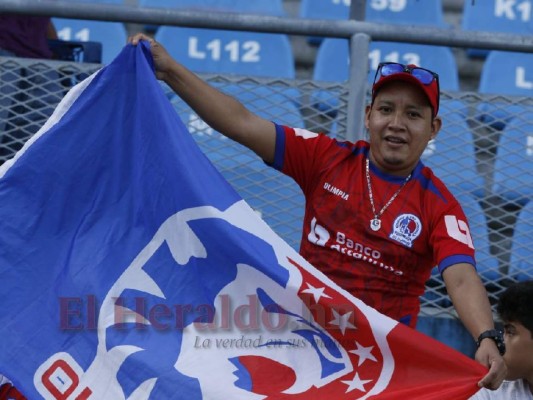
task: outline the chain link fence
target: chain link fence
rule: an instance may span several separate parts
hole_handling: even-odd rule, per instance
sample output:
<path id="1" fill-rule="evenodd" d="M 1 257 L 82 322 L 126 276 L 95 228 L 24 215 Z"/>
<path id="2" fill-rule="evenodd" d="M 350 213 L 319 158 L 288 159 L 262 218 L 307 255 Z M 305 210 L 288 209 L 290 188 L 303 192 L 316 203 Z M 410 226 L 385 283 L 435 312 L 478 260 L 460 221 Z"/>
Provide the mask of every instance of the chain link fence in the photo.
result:
<path id="1" fill-rule="evenodd" d="M 533 128 L 530 99 L 483 95 L 463 92 L 443 92 L 440 114 L 443 120 L 443 128 L 435 140 L 429 144 L 422 158 L 448 186 L 459 199 L 466 212 L 477 253 L 478 268 L 493 303 L 508 285 L 516 280 L 533 279 L 532 249 L 527 239 L 533 235 L 532 203 Z M 294 182 L 266 165 L 247 149 L 214 131 L 195 115 L 166 85 L 162 84 L 167 96 L 204 153 L 234 188 L 265 220 L 280 236 L 298 250 L 304 206 L 303 196 Z M 0 164 L 11 158 L 44 123 L 69 88 L 99 69 L 102 65 L 0 57 Z M 346 113 L 349 89 L 346 83 L 256 78 L 225 75 L 201 75 L 212 85 L 238 98 L 251 110 L 268 119 L 280 123 L 325 133 L 343 140 L 346 132 Z M 427 293 L 423 297 L 422 315 L 454 315 L 440 275 L 435 271 L 428 283 Z M 337 106 L 334 112 L 321 110 L 320 101 L 333 101 Z"/>

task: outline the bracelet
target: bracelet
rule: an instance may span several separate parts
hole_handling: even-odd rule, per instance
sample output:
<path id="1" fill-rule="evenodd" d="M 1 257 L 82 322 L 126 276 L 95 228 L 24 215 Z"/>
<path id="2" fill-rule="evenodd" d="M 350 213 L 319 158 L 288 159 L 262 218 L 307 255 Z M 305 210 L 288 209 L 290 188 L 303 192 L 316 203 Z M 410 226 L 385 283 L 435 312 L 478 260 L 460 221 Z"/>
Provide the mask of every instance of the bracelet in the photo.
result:
<path id="1" fill-rule="evenodd" d="M 480 347 L 481 341 L 487 338 L 488 338 L 492 339 L 495 343 L 497 347 L 499 352 L 502 357 L 505 353 L 505 349 L 506 350 L 502 332 L 495 329 L 491 329 L 484 332 L 480 334 L 476 342 L 478 348 Z"/>

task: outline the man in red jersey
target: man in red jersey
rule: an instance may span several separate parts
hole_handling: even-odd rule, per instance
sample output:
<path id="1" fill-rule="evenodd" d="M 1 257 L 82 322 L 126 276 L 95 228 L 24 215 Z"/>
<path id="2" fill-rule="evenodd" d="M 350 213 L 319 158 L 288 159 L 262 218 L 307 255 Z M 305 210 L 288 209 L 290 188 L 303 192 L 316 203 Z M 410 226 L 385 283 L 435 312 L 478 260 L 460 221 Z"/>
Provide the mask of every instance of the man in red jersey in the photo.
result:
<path id="1" fill-rule="evenodd" d="M 475 269 L 474 251 L 465 216 L 459 204 L 439 179 L 419 161 L 428 141 L 435 137 L 442 124 L 438 116 L 439 90 L 437 74 L 422 68 L 394 63 L 384 63 L 378 68 L 372 94 L 372 102 L 366 109 L 365 123 L 370 135 L 370 141 L 340 142 L 324 135 L 279 125 L 255 115 L 236 100 L 213 88 L 171 57 L 158 42 L 142 34 L 138 34 L 129 39 L 134 46 L 142 39 L 150 43 L 157 78 L 165 82 L 212 128 L 252 150 L 268 164 L 290 176 L 299 184 L 306 198 L 304 227 L 300 252 L 308 261 L 354 295 L 382 313 L 415 328 L 420 298 L 433 265 L 438 265 L 448 292 L 463 323 L 478 343 L 476 359 L 490 370 L 478 385 L 492 389 L 498 388 L 504 378 L 506 369 L 498 347 L 501 337 L 495 330 L 490 306 L 485 289 Z"/>

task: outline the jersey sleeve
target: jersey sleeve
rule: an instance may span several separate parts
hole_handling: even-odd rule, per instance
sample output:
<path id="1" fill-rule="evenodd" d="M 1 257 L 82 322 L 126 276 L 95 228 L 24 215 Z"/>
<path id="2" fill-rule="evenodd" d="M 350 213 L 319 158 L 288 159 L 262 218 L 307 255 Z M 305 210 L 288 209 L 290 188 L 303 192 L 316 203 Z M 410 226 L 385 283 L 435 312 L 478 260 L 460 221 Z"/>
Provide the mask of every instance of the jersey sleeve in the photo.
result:
<path id="1" fill-rule="evenodd" d="M 305 193 L 308 193 L 312 188 L 320 175 L 324 160 L 329 152 L 337 146 L 337 142 L 323 134 L 315 133 L 305 129 L 295 128 L 291 128 L 286 126 L 276 125 L 276 145 L 274 162 L 272 166 L 283 173 L 293 178 Z"/>
<path id="2" fill-rule="evenodd" d="M 434 255 L 440 273 L 450 266 L 460 263 L 467 263 L 476 266 L 474 245 L 467 219 L 458 201 L 450 194 L 446 201 L 438 202 L 441 206 L 434 204 L 431 206 L 438 210 L 435 215 L 434 224 L 430 237 L 431 245 L 434 250 Z"/>

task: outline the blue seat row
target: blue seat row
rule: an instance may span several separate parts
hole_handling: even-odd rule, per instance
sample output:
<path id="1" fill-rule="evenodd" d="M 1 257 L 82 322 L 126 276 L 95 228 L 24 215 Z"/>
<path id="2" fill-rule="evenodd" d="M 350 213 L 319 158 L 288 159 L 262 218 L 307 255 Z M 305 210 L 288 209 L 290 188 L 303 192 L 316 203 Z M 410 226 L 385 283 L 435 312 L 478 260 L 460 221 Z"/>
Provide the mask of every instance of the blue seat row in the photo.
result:
<path id="1" fill-rule="evenodd" d="M 443 9 L 441 0 L 425 1 L 412 0 L 396 1 L 367 0 L 364 20 L 374 22 L 396 23 L 407 24 L 446 27 L 446 23 L 444 22 Z M 348 19 L 350 10 L 350 0 L 301 0 L 299 17 L 309 19 Z"/>
<path id="2" fill-rule="evenodd" d="M 237 12 L 241 13 L 260 14 L 279 16 L 286 16 L 282 0 L 200 0 L 202 1 L 195 0 L 138 0 L 139 6 L 149 8 L 189 9 L 199 9 L 203 10 L 207 9 L 211 10 L 227 12 Z"/>
<path id="3" fill-rule="evenodd" d="M 498 97 L 502 95 L 509 96 L 515 96 L 527 98 L 533 94 L 533 54 L 529 53 L 508 52 L 502 51 L 491 51 L 484 62 L 481 74 L 479 88 L 479 92 L 486 95 L 493 95 L 494 98 L 482 103 L 479 108 L 479 118 L 481 122 L 488 125 L 497 130 L 503 129 L 511 118 L 524 112 L 533 110 L 532 105 L 526 106 L 520 104 L 526 104 L 528 102 L 510 103 L 509 100 Z"/>
<path id="4" fill-rule="evenodd" d="M 443 9 L 441 0 L 424 1 L 412 0 L 394 1 L 372 0 L 367 0 L 365 12 L 365 21 L 392 24 L 401 24 L 438 27 L 442 28 L 449 27 L 444 21 Z M 299 17 L 307 19 L 321 19 L 344 20 L 349 18 L 351 0 L 301 0 L 300 6 Z M 317 45 L 321 43 L 322 38 L 310 37 L 309 40 L 310 44 Z"/>
<path id="5" fill-rule="evenodd" d="M 498 32 L 522 35 L 530 35 L 533 31 L 533 25 L 531 19 L 532 6 L 529 0 L 508 1 L 496 0 L 485 0 L 477 2 L 465 1 L 464 4 L 461 29 L 468 31 L 477 31 Z M 468 54 L 473 57 L 486 57 L 489 51 L 478 49 L 469 49 Z"/>
<path id="6" fill-rule="evenodd" d="M 259 77 L 273 77 L 289 79 L 295 79 L 295 63 L 290 42 L 287 35 L 281 34 L 264 33 L 178 27 L 162 26 L 156 32 L 154 38 L 164 46 L 171 55 L 191 69 L 197 72 L 248 75 Z"/>
<path id="7" fill-rule="evenodd" d="M 392 42 L 370 42 L 368 84 L 372 83 L 377 68 L 380 62 L 385 61 L 419 65 L 439 72 L 441 90 L 454 91 L 459 91 L 459 81 L 457 65 L 453 54 L 450 48 L 446 47 Z M 328 38 L 323 41 L 318 50 L 313 73 L 313 79 L 317 81 L 328 81 L 340 82 L 348 80 L 349 62 L 349 47 L 348 40 Z M 323 112 L 334 115 L 338 105 L 338 100 L 330 94 L 317 91 L 314 99 L 316 107 Z"/>
<path id="8" fill-rule="evenodd" d="M 532 6 L 529 0 L 515 0 L 511 1 L 495 0 L 485 0 L 481 2 L 465 1 L 461 23 L 461 29 L 468 31 L 504 32 L 525 35 L 530 35 L 533 31 L 531 19 Z M 403 24 L 444 28 L 449 27 L 444 18 L 443 5 L 442 0 L 423 1 L 417 0 L 367 0 L 365 14 L 365 21 L 393 24 Z M 206 9 L 218 11 L 263 14 L 277 16 L 287 16 L 282 0 L 178 0 L 138 0 L 137 4 L 142 7 L 153 8 L 188 9 Z M 351 0 L 300 0 L 299 16 L 308 19 L 348 19 Z M 91 3 L 126 4 L 126 0 L 96 0 Z M 470 49 L 469 55 L 486 57 L 487 50 Z M 321 39 L 312 37 L 311 42 L 316 44 L 320 43 Z M 73 0 L 81 3 L 90 1 L 86 0 Z"/>

